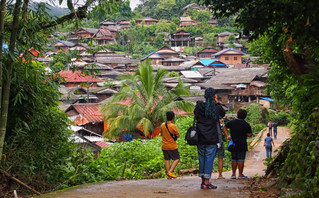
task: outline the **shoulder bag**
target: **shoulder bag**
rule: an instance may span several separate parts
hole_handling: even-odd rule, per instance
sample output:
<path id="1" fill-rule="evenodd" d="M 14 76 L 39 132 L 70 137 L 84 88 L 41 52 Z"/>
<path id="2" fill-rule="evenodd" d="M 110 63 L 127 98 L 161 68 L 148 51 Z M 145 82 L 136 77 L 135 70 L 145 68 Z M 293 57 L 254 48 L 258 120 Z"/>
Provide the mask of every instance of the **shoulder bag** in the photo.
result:
<path id="1" fill-rule="evenodd" d="M 188 129 L 186 134 L 185 139 L 187 143 L 187 144 L 192 145 L 198 145 L 198 132 L 196 126 L 196 115 L 195 113 L 194 118 L 193 125 Z"/>
<path id="2" fill-rule="evenodd" d="M 177 140 L 177 136 L 172 134 L 169 129 L 166 121 L 165 123 L 166 127 L 169 133 L 174 140 L 175 142 Z"/>

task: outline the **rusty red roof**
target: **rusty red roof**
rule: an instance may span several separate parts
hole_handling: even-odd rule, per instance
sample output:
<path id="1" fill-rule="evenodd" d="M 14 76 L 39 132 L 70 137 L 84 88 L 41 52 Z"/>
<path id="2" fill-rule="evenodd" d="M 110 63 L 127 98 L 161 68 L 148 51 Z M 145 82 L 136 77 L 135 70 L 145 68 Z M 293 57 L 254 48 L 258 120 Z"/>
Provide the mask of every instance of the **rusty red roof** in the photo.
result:
<path id="1" fill-rule="evenodd" d="M 92 82 L 103 82 L 103 80 L 96 78 L 95 78 L 92 76 L 86 76 L 80 71 L 60 71 L 58 74 L 65 79 L 66 82 L 87 82 L 85 83 Z"/>
<path id="2" fill-rule="evenodd" d="M 102 148 L 108 147 L 112 145 L 112 144 L 107 142 L 97 141 L 98 142 L 94 143 Z"/>
<path id="3" fill-rule="evenodd" d="M 253 81 L 249 84 L 252 86 L 261 87 L 265 87 L 266 83 L 261 81 Z"/>
<path id="4" fill-rule="evenodd" d="M 207 49 L 208 50 L 203 50 L 198 53 L 214 53 L 219 52 L 217 50 Z"/>
<path id="5" fill-rule="evenodd" d="M 77 116 L 75 120 L 75 124 L 80 125 L 82 125 L 93 122 L 101 122 L 103 121 L 103 117 L 101 115 L 100 110 L 99 112 L 100 105 L 96 104 L 91 104 L 82 103 L 78 104 L 73 104 L 72 106 L 79 115 L 80 116 Z"/>

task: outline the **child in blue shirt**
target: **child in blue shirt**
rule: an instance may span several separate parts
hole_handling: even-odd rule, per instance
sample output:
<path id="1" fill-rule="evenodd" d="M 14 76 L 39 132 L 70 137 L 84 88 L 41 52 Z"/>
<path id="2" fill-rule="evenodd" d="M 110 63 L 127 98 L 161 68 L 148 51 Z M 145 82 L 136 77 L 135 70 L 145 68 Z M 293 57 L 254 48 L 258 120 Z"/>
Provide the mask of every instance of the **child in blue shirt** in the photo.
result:
<path id="1" fill-rule="evenodd" d="M 272 150 L 272 143 L 274 147 L 275 146 L 272 137 L 270 137 L 270 133 L 267 133 L 267 136 L 264 141 L 264 145 L 266 149 L 266 152 L 267 158 L 271 158 Z"/>

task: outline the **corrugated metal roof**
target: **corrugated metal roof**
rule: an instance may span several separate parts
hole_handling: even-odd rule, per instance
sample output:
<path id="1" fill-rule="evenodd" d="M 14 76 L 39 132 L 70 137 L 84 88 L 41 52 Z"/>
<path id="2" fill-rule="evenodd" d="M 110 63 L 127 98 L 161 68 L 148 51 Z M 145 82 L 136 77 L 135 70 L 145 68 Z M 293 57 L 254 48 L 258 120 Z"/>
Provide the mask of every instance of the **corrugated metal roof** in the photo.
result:
<path id="1" fill-rule="evenodd" d="M 92 34 L 95 34 L 98 30 L 99 29 L 91 28 L 82 28 L 78 31 L 76 32 L 78 32 L 82 30 L 84 30 Z"/>
<path id="2" fill-rule="evenodd" d="M 216 75 L 206 82 L 208 84 L 214 85 L 215 84 L 231 84 L 236 85 L 241 83 L 245 84 L 249 84 L 257 77 L 261 77 L 268 72 L 266 68 L 242 68 L 238 69 L 234 68 L 216 68 Z"/>
<path id="3" fill-rule="evenodd" d="M 203 76 L 197 71 L 181 71 L 182 75 L 186 78 L 203 78 Z"/>
<path id="4" fill-rule="evenodd" d="M 236 49 L 232 48 L 229 48 L 222 50 L 212 55 L 214 56 L 218 56 L 227 52 L 231 51 L 236 52 L 233 54 L 237 54 L 246 55 L 246 53 L 244 53 Z"/>
<path id="5" fill-rule="evenodd" d="M 267 84 L 265 82 L 259 81 L 253 81 L 249 84 L 252 86 L 261 87 L 263 87 Z"/>
<path id="6" fill-rule="evenodd" d="M 204 60 L 200 60 L 201 63 L 206 66 L 227 66 L 227 64 L 222 61 L 218 59 L 208 59 Z"/>
<path id="7" fill-rule="evenodd" d="M 87 123 L 98 122 L 102 122 L 103 120 L 103 118 L 99 110 L 100 106 L 99 104 L 90 104 L 82 103 L 80 104 L 73 104 L 72 106 L 79 114 L 75 120 L 76 124 L 79 125 L 83 125 Z"/>
<path id="8" fill-rule="evenodd" d="M 152 55 L 155 54 L 159 56 L 165 60 L 165 59 L 162 55 L 158 54 L 155 50 L 154 52 L 152 52 L 146 56 L 141 59 L 142 61 L 146 59 Z"/>
<path id="9" fill-rule="evenodd" d="M 96 57 L 96 62 L 100 63 L 109 64 L 128 64 L 132 62 L 130 58 L 128 57 Z"/>
<path id="10" fill-rule="evenodd" d="M 112 143 L 100 141 L 96 141 L 98 142 L 94 143 L 102 148 L 108 147 L 112 145 Z"/>
<path id="11" fill-rule="evenodd" d="M 60 71 L 58 74 L 65 79 L 66 82 L 98 82 L 104 82 L 103 80 L 96 78 L 95 78 L 92 76 L 86 76 L 80 71 Z"/>
<path id="12" fill-rule="evenodd" d="M 64 45 L 68 47 L 72 47 L 76 45 L 75 44 L 69 41 L 59 40 L 56 41 L 50 45 L 48 46 L 51 47 L 58 43 L 62 43 Z"/>

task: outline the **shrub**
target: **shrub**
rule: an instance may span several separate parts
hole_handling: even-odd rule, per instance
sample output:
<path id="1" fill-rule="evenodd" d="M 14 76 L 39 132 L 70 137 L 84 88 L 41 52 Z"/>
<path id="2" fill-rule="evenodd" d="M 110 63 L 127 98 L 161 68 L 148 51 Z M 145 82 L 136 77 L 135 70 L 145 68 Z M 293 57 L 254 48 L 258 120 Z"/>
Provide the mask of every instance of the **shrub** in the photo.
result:
<path id="1" fill-rule="evenodd" d="M 261 123 L 262 124 L 257 124 L 252 126 L 252 130 L 254 134 L 259 132 L 265 128 L 267 126 L 265 124 Z"/>
<path id="2" fill-rule="evenodd" d="M 261 112 L 260 108 L 258 104 L 252 103 L 254 104 L 252 104 L 245 108 L 245 109 L 247 112 L 247 116 L 246 121 L 252 125 L 258 124 L 261 123 L 262 115 L 261 117 Z"/>
<path id="3" fill-rule="evenodd" d="M 285 112 L 286 111 L 280 111 L 280 112 L 272 116 L 272 120 L 278 122 L 279 125 L 288 125 L 292 119 L 291 115 L 290 114 Z"/>

